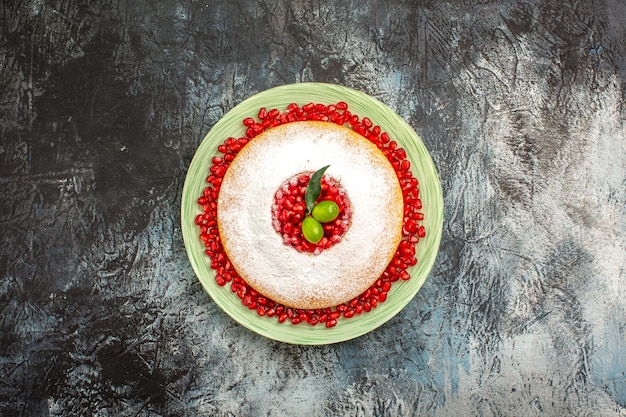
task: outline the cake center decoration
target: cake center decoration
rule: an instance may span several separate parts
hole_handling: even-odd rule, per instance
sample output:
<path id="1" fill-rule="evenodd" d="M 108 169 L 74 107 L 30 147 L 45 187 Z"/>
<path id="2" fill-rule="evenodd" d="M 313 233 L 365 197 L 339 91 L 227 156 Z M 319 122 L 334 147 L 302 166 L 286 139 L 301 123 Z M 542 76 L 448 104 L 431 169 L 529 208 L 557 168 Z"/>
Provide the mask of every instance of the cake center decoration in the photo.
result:
<path id="1" fill-rule="evenodd" d="M 308 252 L 317 255 L 341 241 L 350 226 L 352 211 L 350 201 L 345 191 L 338 182 L 328 175 L 324 175 L 328 165 L 313 173 L 307 172 L 294 176 L 281 185 L 274 197 L 274 202 L 272 206 L 272 221 L 274 229 L 282 238 L 285 245 L 290 246 L 300 252 Z"/>

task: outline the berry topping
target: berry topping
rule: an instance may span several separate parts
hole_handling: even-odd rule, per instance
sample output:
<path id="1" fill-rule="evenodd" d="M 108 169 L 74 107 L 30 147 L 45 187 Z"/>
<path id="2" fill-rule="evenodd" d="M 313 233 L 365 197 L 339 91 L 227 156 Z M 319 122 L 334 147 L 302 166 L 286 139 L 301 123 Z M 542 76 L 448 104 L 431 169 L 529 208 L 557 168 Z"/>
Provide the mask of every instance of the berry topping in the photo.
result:
<path id="1" fill-rule="evenodd" d="M 327 201 L 337 206 L 338 215 L 331 221 L 325 222 L 311 216 L 305 204 L 307 185 L 311 183 L 311 174 L 307 173 L 293 177 L 285 182 L 275 194 L 272 210 L 273 228 L 282 236 L 284 244 L 294 247 L 298 251 L 318 254 L 341 241 L 349 226 L 352 213 L 349 200 L 344 191 L 332 177 L 325 175 L 319 180 L 320 190 L 318 198 L 324 200 L 314 205 L 313 210 L 322 203 Z M 320 225 L 323 235 L 318 239 L 311 234 L 311 230 L 304 231 L 305 225 L 304 221 L 308 218 L 318 223 L 325 223 Z M 312 222 L 308 221 L 307 228 L 312 226 Z"/>

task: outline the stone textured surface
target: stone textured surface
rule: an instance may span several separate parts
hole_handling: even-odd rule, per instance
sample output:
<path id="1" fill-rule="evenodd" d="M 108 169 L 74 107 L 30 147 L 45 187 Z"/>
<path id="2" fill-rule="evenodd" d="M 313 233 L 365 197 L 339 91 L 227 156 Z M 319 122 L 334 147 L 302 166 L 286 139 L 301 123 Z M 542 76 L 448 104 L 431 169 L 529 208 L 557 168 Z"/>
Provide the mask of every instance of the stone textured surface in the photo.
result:
<path id="1" fill-rule="evenodd" d="M 87 1 L 7 0 L 0 7 L 0 416 L 394 416 L 435 415 L 439 416 L 626 415 L 626 4 L 621 0 L 590 1 L 338 1 Z M 351 342 L 321 347 L 291 346 L 267 340 L 237 325 L 205 295 L 186 259 L 179 224 L 180 197 L 186 169 L 203 135 L 227 111 L 247 97 L 272 86 L 303 81 L 322 81 L 350 86 L 382 100 L 406 119 L 424 139 L 440 172 L 445 200 L 445 222 L 441 251 L 429 280 L 408 307 L 383 327 Z"/>

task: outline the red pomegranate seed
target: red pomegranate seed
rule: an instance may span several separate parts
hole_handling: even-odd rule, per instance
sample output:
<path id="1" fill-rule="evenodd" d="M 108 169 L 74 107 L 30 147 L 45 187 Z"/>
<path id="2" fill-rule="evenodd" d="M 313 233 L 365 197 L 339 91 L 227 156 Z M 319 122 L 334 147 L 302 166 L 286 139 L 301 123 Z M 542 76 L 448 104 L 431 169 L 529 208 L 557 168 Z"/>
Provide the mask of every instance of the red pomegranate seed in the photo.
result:
<path id="1" fill-rule="evenodd" d="M 268 118 L 273 119 L 274 119 L 279 116 L 280 113 L 279 110 L 275 109 L 272 109 L 268 114 Z"/>
<path id="2" fill-rule="evenodd" d="M 252 128 L 256 136 L 257 135 L 261 133 L 265 130 L 264 126 L 261 124 L 256 123 L 250 128 Z"/>

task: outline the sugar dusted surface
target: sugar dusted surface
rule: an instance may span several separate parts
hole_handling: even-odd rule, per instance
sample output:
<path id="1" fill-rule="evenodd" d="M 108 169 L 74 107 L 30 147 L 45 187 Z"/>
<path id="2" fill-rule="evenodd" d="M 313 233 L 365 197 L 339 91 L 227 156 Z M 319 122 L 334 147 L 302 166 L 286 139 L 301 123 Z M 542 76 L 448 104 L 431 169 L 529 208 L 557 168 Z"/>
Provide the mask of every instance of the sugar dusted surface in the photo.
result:
<path id="1" fill-rule="evenodd" d="M 296 122 L 273 128 L 255 138 L 242 150 L 231 164 L 223 180 L 218 201 L 218 223 L 224 248 L 237 272 L 256 290 L 280 303 L 297 308 L 323 308 L 346 302 L 362 293 L 380 276 L 393 256 L 401 237 L 403 214 L 402 194 L 395 172 L 383 154 L 369 141 L 347 128 L 324 122 Z M 326 173 L 338 181 L 346 191 L 352 205 L 352 223 L 341 242 L 318 255 L 299 252 L 283 243 L 282 238 L 273 228 L 271 210 L 275 193 L 285 180 L 301 172 L 314 171 L 325 165 L 331 165 Z"/>

